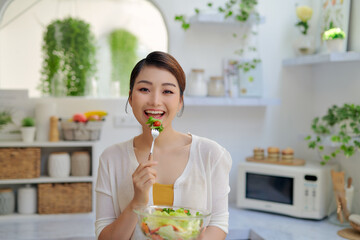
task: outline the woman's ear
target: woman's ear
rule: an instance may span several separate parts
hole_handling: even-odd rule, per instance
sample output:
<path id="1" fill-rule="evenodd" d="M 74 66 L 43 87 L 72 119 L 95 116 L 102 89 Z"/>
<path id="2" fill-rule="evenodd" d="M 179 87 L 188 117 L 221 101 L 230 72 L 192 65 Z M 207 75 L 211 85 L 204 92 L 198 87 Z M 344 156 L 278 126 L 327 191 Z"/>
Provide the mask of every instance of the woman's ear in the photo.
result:
<path id="1" fill-rule="evenodd" d="M 131 91 L 130 89 L 129 94 L 128 101 L 131 107 L 132 107 L 132 98 Z"/>
<path id="2" fill-rule="evenodd" d="M 181 111 L 182 108 L 184 103 L 184 97 L 182 96 L 181 95 L 180 99 L 177 112 Z"/>

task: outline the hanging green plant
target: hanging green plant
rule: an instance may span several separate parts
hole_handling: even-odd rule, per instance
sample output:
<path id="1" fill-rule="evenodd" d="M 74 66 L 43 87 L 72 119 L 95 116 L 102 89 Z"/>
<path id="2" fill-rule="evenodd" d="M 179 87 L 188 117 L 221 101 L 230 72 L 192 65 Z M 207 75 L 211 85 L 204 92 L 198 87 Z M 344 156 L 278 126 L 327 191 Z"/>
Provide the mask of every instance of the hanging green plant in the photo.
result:
<path id="1" fill-rule="evenodd" d="M 55 20 L 48 25 L 44 34 L 42 48 L 44 57 L 41 82 L 39 88 L 44 95 L 57 96 L 82 96 L 86 95 L 86 91 L 87 85 L 95 75 L 96 69 L 96 47 L 95 38 L 90 29 L 90 25 L 82 20 L 69 17 L 62 20 Z"/>
<path id="2" fill-rule="evenodd" d="M 136 63 L 138 58 L 136 52 L 138 44 L 138 40 L 136 36 L 126 30 L 122 29 L 117 29 L 110 33 L 109 37 L 109 41 L 111 52 L 112 68 L 112 72 L 111 79 L 113 82 L 120 81 L 120 95 L 124 96 L 128 95 L 129 87 L 129 81 L 131 72 L 133 67 Z"/>
<path id="3" fill-rule="evenodd" d="M 246 23 L 255 19 L 254 23 L 257 24 L 260 22 L 260 16 L 256 9 L 258 2 L 257 0 L 228 0 L 222 5 L 217 8 L 217 12 L 221 13 L 224 17 L 224 19 L 233 18 L 237 21 L 242 23 Z M 243 32 L 239 34 L 234 32 L 233 37 L 239 39 L 241 43 L 241 47 L 235 51 L 235 55 L 236 54 L 242 57 L 247 53 L 256 54 L 257 50 L 256 46 L 250 46 L 244 42 L 250 37 L 248 32 Z M 253 57 L 250 61 L 247 61 L 238 65 L 238 68 L 242 70 L 245 73 L 251 70 L 256 68 L 257 64 L 261 62 L 261 59 L 257 57 Z M 191 25 L 189 19 L 184 15 L 176 15 L 174 20 L 181 23 L 181 27 L 185 30 L 189 29 Z M 194 9 L 196 15 L 200 14 L 203 11 L 198 8 Z M 208 2 L 207 5 L 208 8 L 214 8 L 213 2 Z M 254 31 L 250 31 L 250 35 L 256 36 L 258 32 Z"/>

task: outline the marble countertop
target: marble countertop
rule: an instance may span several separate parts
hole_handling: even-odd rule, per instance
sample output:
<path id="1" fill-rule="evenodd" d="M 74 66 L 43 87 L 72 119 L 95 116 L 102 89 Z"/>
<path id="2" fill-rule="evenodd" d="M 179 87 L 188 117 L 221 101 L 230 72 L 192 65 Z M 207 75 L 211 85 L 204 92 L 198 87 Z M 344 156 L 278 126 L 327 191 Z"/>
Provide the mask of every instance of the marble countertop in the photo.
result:
<path id="1" fill-rule="evenodd" d="M 328 219 L 320 220 L 307 220 L 269 213 L 257 211 L 241 209 L 234 206 L 229 206 L 230 217 L 229 218 L 229 237 L 234 236 L 233 233 L 240 229 L 252 230 L 264 239 L 269 240 L 307 240 L 311 239 L 322 240 L 343 240 L 345 239 L 336 234 L 340 230 L 349 227 L 342 227 L 331 223 Z M 240 239 L 235 237 L 230 239 Z"/>
<path id="2" fill-rule="evenodd" d="M 341 240 L 345 239 L 337 235 L 337 231 L 347 227 L 340 227 L 331 223 L 327 219 L 320 221 L 300 219 L 263 212 L 241 209 L 231 205 L 229 207 L 230 216 L 229 221 L 229 234 L 227 238 L 229 240 L 247 239 L 250 231 L 253 231 L 262 238 L 251 238 L 257 240 L 261 239 L 270 240 L 307 240 L 311 239 L 322 240 Z M 0 238 L 8 240 L 37 240 L 41 239 L 62 240 L 95 240 L 94 233 L 94 224 L 95 218 L 93 214 L 75 215 L 69 217 L 69 215 L 57 216 L 55 218 L 51 216 L 30 216 L 21 220 L 13 218 L 0 217 Z"/>

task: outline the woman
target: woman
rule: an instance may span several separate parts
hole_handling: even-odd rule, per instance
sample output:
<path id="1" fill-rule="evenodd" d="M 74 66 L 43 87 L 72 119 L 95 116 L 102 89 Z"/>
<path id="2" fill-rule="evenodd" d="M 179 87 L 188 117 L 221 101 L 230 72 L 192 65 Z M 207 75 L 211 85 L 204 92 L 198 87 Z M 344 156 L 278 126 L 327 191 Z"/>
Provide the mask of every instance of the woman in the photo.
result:
<path id="1" fill-rule="evenodd" d="M 137 217 L 133 210 L 137 207 L 149 205 L 165 205 L 182 206 L 197 209 L 207 209 L 211 211 L 210 221 L 206 229 L 201 235 L 201 239 L 225 239 L 228 228 L 228 211 L 229 173 L 231 166 L 231 156 L 225 149 L 213 141 L 190 134 L 186 134 L 175 131 L 172 127 L 172 122 L 176 115 L 183 112 L 183 95 L 185 88 L 185 75 L 180 65 L 171 55 L 161 52 L 152 52 L 144 59 L 137 63 L 131 74 L 129 96 L 128 101 L 137 120 L 141 124 L 143 133 L 128 141 L 108 147 L 102 154 L 100 159 L 96 192 L 97 196 L 96 223 L 96 234 L 99 240 L 112 239 L 145 239 L 137 226 Z M 156 139 L 153 154 L 149 155 L 152 139 L 150 128 L 146 123 L 150 116 L 161 120 L 164 129 Z"/>

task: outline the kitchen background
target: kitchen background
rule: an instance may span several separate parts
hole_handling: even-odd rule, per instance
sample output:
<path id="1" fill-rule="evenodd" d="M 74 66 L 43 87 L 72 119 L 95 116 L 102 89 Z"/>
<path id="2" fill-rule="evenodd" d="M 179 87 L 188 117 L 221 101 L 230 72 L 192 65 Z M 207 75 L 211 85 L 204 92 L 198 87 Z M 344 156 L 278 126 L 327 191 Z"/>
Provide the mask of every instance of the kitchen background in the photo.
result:
<path id="1" fill-rule="evenodd" d="M 230 106 L 185 105 L 184 115 L 175 121 L 175 129 L 214 139 L 228 150 L 232 155 L 233 165 L 230 175 L 231 190 L 229 200 L 233 204 L 236 199 L 236 171 L 238 163 L 251 155 L 254 147 L 277 146 L 282 149 L 292 147 L 295 151 L 295 156 L 310 161 L 320 161 L 317 152 L 309 149 L 304 139 L 311 131 L 311 122 L 314 117 L 323 115 L 329 107 L 335 104 L 351 103 L 359 104 L 360 74 L 359 61 L 339 62 L 329 62 L 306 65 L 284 66 L 283 60 L 295 57 L 293 43 L 298 30 L 296 26 L 295 3 L 307 3 L 314 7 L 314 15 L 310 22 L 310 33 L 316 35 L 319 4 L 309 1 L 297 1 L 279 0 L 277 1 L 259 1 L 258 10 L 264 20 L 258 27 L 258 49 L 262 62 L 263 88 L 263 98 L 276 103 L 278 99 L 280 103 L 258 106 Z M 233 27 L 219 24 L 199 26 L 193 26 L 185 32 L 175 20 L 174 16 L 180 14 L 193 15 L 194 8 L 206 6 L 207 1 L 177 0 L 153 0 L 152 2 L 161 12 L 167 30 L 168 38 L 161 46 L 168 46 L 168 52 L 178 59 L 187 74 L 194 68 L 204 68 L 206 77 L 222 75 L 222 62 L 224 58 L 234 57 L 234 50 L 238 48 L 238 42 L 232 37 Z M 30 81 L 38 81 L 41 61 L 33 60 L 40 57 L 42 32 L 47 22 L 43 22 L 29 11 L 19 19 L 0 29 L 0 89 L 14 89 L 13 83 L 18 81 L 22 83 L 15 88 L 27 88 Z M 30 89 L 30 96 L 35 97 L 28 103 L 31 108 L 39 101 L 52 101 L 56 103 L 59 117 L 71 117 L 74 113 L 100 109 L 110 112 L 102 131 L 98 149 L 102 150 L 111 145 L 128 139 L 142 131 L 138 126 L 115 126 L 114 118 L 125 114 L 126 98 L 94 97 L 40 98 Z M 115 15 L 103 22 L 96 17 L 107 13 L 101 13 L 101 8 L 84 6 L 78 1 L 77 14 L 93 24 L 96 37 L 100 38 L 109 29 L 100 29 L 101 24 L 116 22 L 121 16 Z M 360 196 L 359 187 L 360 177 L 357 173 L 360 168 L 359 154 L 349 158 L 338 156 L 336 161 L 340 163 L 347 176 L 354 177 L 355 195 L 354 212 L 360 212 Z M 360 33 L 356 28 L 360 23 L 360 18 L 354 14 L 360 11 L 360 2 L 352 1 L 348 42 L 348 51 L 360 51 Z M 50 20 L 54 11 L 51 4 L 42 2 L 37 6 L 48 15 L 42 19 Z M 223 1 L 215 0 L 213 5 L 220 5 Z M 33 75 L 27 75 L 32 69 L 37 69 Z M 37 21 L 37 26 L 30 25 Z M 103 1 L 108 4 L 113 1 Z M 31 37 L 37 33 L 37 38 Z"/>

